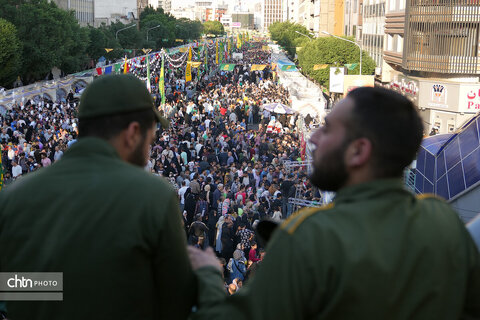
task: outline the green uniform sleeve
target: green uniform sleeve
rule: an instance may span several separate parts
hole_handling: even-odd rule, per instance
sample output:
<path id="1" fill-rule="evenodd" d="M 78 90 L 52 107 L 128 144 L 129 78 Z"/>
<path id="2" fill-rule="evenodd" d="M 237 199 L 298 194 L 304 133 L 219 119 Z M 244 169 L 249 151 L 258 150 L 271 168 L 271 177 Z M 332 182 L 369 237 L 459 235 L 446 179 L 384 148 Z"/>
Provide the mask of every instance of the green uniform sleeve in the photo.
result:
<path id="1" fill-rule="evenodd" d="M 466 297 L 466 301 L 464 309 L 465 314 L 470 317 L 474 319 L 480 319 L 480 253 L 477 248 L 467 231 L 464 231 L 467 237 L 468 249 L 468 255 L 470 263 L 469 270 L 469 277 L 467 287 Z"/>
<path id="2" fill-rule="evenodd" d="M 157 284 L 160 291 L 159 299 L 164 307 L 160 311 L 160 319 L 186 319 L 191 310 L 195 302 L 197 291 L 195 279 L 186 250 L 186 239 L 177 202 L 173 191 L 168 203 L 162 204 L 157 204 L 164 216 L 163 223 L 159 237 L 158 251 L 154 260 L 154 269 Z"/>
<path id="3" fill-rule="evenodd" d="M 269 246 L 266 255 L 254 277 L 247 284 L 234 295 L 228 297 L 222 296 L 219 292 L 218 280 L 222 277 L 218 274 L 209 273 L 213 279 L 205 281 L 205 286 L 199 286 L 201 296 L 216 292 L 215 296 L 217 301 L 210 300 L 200 304 L 198 312 L 193 315 L 193 319 L 254 319 L 271 320 L 305 319 L 311 315 L 310 302 L 312 298 L 313 287 L 312 274 L 308 269 L 302 244 L 297 240 L 294 234 L 289 234 L 280 228 L 275 233 Z M 215 285 L 216 289 L 205 289 L 208 284 Z"/>

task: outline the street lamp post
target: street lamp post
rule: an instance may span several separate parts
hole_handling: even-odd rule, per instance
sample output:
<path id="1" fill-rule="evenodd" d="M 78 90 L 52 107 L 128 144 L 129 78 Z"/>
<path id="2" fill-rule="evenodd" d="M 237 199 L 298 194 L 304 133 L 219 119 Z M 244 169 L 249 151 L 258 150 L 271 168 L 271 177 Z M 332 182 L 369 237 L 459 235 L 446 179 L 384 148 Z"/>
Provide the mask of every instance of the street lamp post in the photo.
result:
<path id="1" fill-rule="evenodd" d="M 322 31 L 322 33 L 333 37 L 338 39 L 352 43 L 357 46 L 359 47 L 360 51 L 360 62 L 359 73 L 361 76 L 362 72 L 362 46 L 355 42 L 338 36 L 331 34 L 330 33 L 326 31 Z"/>
<path id="2" fill-rule="evenodd" d="M 133 27 L 137 25 L 135 24 L 132 25 L 121 29 L 116 32 L 116 40 L 118 40 L 118 34 L 119 32 Z"/>
<path id="3" fill-rule="evenodd" d="M 311 42 L 312 40 L 312 38 L 307 35 L 300 32 L 296 30 L 295 31 L 295 32 L 301 35 L 307 37 Z"/>
<path id="4" fill-rule="evenodd" d="M 148 34 L 149 31 L 156 28 L 161 27 L 161 25 L 157 25 L 157 26 L 147 29 L 147 38 L 146 36 L 147 43 L 149 39 Z"/>

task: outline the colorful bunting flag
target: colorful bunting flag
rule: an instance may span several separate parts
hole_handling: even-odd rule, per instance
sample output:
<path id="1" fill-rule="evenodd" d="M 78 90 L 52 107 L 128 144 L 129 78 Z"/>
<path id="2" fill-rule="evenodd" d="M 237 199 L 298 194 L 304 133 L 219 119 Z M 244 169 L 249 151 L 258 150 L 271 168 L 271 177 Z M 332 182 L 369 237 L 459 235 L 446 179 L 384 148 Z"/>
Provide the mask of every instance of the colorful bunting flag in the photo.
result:
<path id="1" fill-rule="evenodd" d="M 120 63 L 116 63 L 114 66 L 115 70 L 115 73 L 119 74 L 117 73 L 119 73 L 121 69 L 121 65 Z"/>
<path id="2" fill-rule="evenodd" d="M 105 51 L 108 53 L 114 50 L 113 48 L 105 48 Z"/>
<path id="3" fill-rule="evenodd" d="M 162 101 L 161 102 L 163 106 L 165 103 L 165 95 L 164 78 L 164 54 L 162 54 L 162 59 L 160 75 L 160 79 L 159 88 L 161 96 Z"/>
<path id="4" fill-rule="evenodd" d="M 96 68 L 97 74 L 98 75 L 102 75 L 102 68 L 100 67 L 98 68 Z"/>
<path id="5" fill-rule="evenodd" d="M 146 57 L 147 71 L 147 89 L 150 93 L 151 91 L 151 84 L 150 73 L 150 69 L 149 56 L 147 53 Z"/>
<path id="6" fill-rule="evenodd" d="M 111 74 L 112 72 L 112 66 L 110 65 L 111 66 L 106 66 L 104 70 L 104 73 L 107 74 Z"/>

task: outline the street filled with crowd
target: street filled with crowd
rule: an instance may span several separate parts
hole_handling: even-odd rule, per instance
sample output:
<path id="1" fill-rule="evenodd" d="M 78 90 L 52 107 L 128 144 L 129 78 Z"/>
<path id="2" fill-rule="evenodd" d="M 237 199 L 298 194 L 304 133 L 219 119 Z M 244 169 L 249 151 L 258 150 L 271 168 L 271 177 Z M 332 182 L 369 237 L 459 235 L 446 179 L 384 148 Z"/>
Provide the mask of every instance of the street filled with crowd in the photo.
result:
<path id="1" fill-rule="evenodd" d="M 292 214 L 293 208 L 287 199 L 294 198 L 315 199 L 319 197 L 308 181 L 305 167 L 289 168 L 288 162 L 305 159 L 305 144 L 298 128 L 298 116 L 294 114 L 275 114 L 261 107 L 266 104 L 281 103 L 287 106 L 291 103 L 288 90 L 279 83 L 272 65 L 270 52 L 262 49 L 262 42 L 253 42 L 236 51 L 243 54 L 243 59 L 238 61 L 229 56 L 224 62 L 237 65 L 232 71 L 221 71 L 215 63 L 214 51 L 210 50 L 208 64 L 192 70 L 192 81 L 185 83 L 185 68 L 165 68 L 165 102 L 162 106 L 158 87 L 159 75 L 152 77 L 153 97 L 156 105 L 170 121 L 169 129 L 158 128 L 156 139 L 151 148 L 151 155 L 145 170 L 168 179 L 177 192 L 186 233 L 189 244 L 203 248 L 209 246 L 213 247 L 224 266 L 227 294 L 234 294 L 254 272 L 264 255 L 263 249 L 253 230 L 258 221 L 266 218 L 279 221 Z M 19 101 L 0 118 L 2 125 L 0 137 L 4 170 L 4 187 L 32 172 L 54 164 L 61 159 L 64 152 L 77 140 L 77 105 L 70 94 L 65 101 Z M 268 66 L 261 71 L 251 71 L 251 64 L 263 64 Z M 178 53 L 172 57 L 177 58 L 182 54 Z"/>

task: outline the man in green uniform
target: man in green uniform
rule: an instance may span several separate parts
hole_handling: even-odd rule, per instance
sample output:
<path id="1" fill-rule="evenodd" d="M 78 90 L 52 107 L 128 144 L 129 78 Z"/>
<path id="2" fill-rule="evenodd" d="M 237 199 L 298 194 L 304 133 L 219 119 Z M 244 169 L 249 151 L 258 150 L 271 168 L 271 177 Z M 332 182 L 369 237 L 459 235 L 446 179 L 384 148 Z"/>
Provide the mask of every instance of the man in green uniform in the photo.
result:
<path id="1" fill-rule="evenodd" d="M 325 119 L 325 125 L 314 133 L 311 140 L 315 147 L 313 154 L 314 173 L 309 179 L 321 189 L 338 192 L 334 202 L 322 208 L 310 208 L 302 210 L 283 223 L 274 233 L 267 248 L 265 257 L 253 279 L 235 295 L 228 297 L 224 295 L 218 264 L 209 253 L 189 248 L 192 264 L 199 276 L 199 309 L 194 319 L 422 319 L 459 319 L 465 317 L 476 319 L 480 317 L 480 256 L 469 234 L 457 215 L 443 200 L 427 195 L 417 196 L 404 189 L 401 178 L 402 171 L 414 158 L 422 138 L 422 124 L 413 104 L 402 95 L 380 88 L 357 88 L 341 101 Z"/>
<path id="2" fill-rule="evenodd" d="M 79 139 L 65 153 L 61 160 L 49 167 L 28 175 L 0 193 L 0 272 L 63 272 L 63 301 L 6 301 L 9 318 L 18 320 L 59 319 L 185 319 L 194 303 L 196 291 L 196 283 L 186 251 L 186 242 L 176 194 L 165 180 L 148 173 L 143 169 L 149 156 L 150 145 L 155 135 L 157 121 L 165 128 L 169 123 L 154 110 L 152 99 L 143 82 L 131 75 L 110 75 L 100 77 L 87 87 L 82 95 L 79 108 Z"/>

